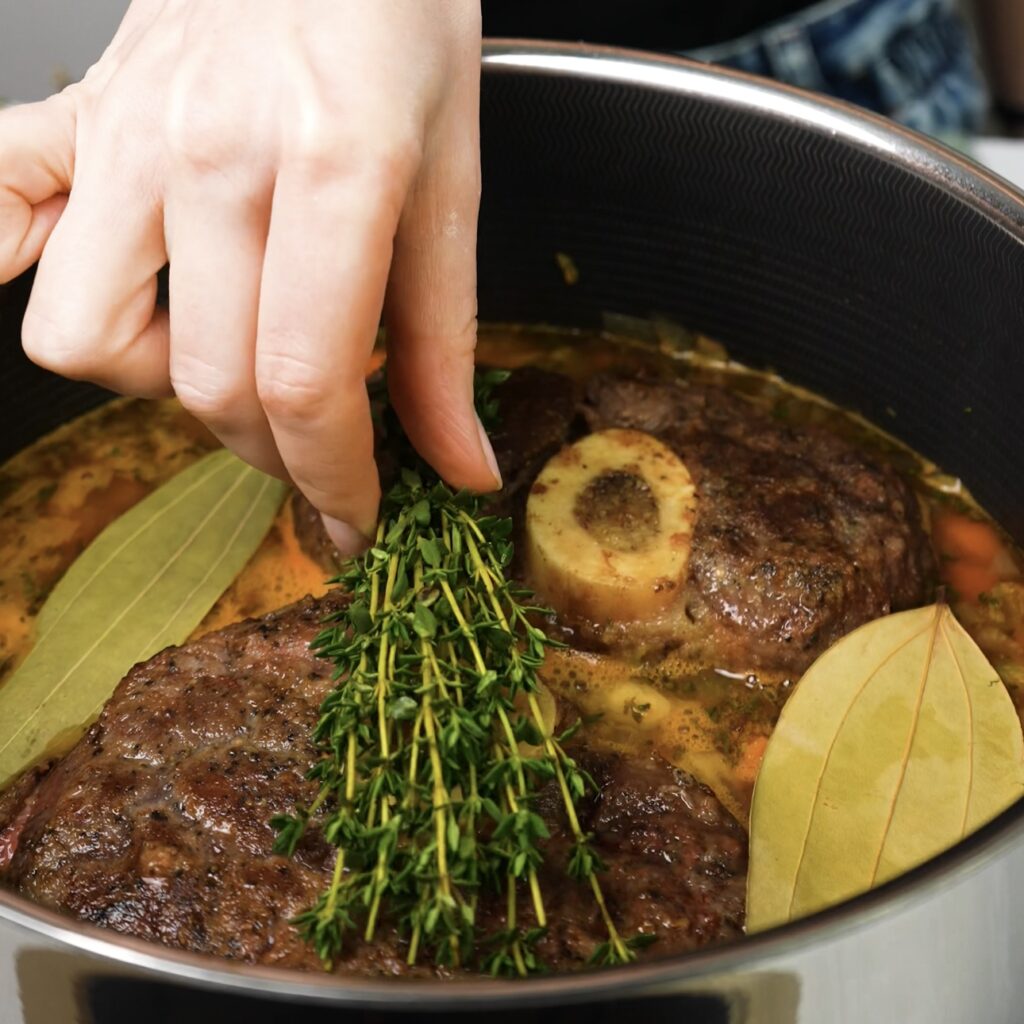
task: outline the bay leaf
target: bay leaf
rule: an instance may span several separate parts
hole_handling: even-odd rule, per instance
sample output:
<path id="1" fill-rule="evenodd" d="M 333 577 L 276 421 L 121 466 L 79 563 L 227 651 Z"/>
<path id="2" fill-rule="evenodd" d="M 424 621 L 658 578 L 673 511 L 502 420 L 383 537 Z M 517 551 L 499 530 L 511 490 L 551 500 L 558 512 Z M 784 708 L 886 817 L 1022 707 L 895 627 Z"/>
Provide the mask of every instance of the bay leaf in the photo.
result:
<path id="1" fill-rule="evenodd" d="M 1007 690 L 979 648 L 944 604 L 886 616 L 853 631 L 824 653 L 803 676 L 784 709 L 766 749 L 752 801 L 746 930 L 758 931 L 813 912 L 862 893 L 931 858 L 981 826 L 1024 795 L 1024 741 L 1021 724 Z"/>
<path id="2" fill-rule="evenodd" d="M 57 738 L 92 721 L 130 667 L 168 646 L 183 643 L 253 555 L 274 520 L 286 486 L 252 468 L 224 449 L 203 457 L 119 517 L 94 539 L 54 588 L 37 618 L 37 639 L 27 658 L 0 689 L 0 787 L 39 758 Z"/>

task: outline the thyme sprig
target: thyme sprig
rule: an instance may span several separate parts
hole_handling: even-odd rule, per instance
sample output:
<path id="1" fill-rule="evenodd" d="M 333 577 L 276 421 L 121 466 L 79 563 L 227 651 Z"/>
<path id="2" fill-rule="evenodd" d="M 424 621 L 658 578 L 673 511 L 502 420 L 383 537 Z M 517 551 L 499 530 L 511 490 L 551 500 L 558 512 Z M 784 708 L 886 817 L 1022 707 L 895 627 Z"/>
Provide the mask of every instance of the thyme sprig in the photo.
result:
<path id="1" fill-rule="evenodd" d="M 552 641 L 530 620 L 545 612 L 506 576 L 512 558 L 511 521 L 485 514 L 481 497 L 449 489 L 420 462 L 405 458 L 418 468 L 403 470 L 384 498 L 375 544 L 336 579 L 352 596 L 313 643 L 317 653 L 333 662 L 338 686 L 325 698 L 313 737 L 323 756 L 308 774 L 320 787 L 311 806 L 274 819 L 278 852 L 291 855 L 313 821 L 336 851 L 331 882 L 313 905 L 294 923 L 328 966 L 342 954 L 347 936 L 358 932 L 371 943 L 385 918 L 408 938 L 408 963 L 427 955 L 443 966 L 477 965 L 492 974 L 524 975 L 543 969 L 536 947 L 549 923 L 539 876 L 549 829 L 534 808 L 538 791 L 552 780 L 559 790 L 573 840 L 566 873 L 590 888 L 608 935 L 595 952 L 595 963 L 623 963 L 632 959 L 639 942 L 621 938 L 605 902 L 598 876 L 603 867 L 579 821 L 575 805 L 595 785 L 564 747 L 572 731 L 556 735 L 541 713 L 537 672 Z M 499 894 L 505 905 L 505 926 L 497 935 L 478 936 L 478 904 L 484 893 Z M 486 388 L 496 380 L 491 375 L 477 404 L 485 414 L 494 410 Z M 520 892 L 527 893 L 531 915 L 520 915 Z"/>

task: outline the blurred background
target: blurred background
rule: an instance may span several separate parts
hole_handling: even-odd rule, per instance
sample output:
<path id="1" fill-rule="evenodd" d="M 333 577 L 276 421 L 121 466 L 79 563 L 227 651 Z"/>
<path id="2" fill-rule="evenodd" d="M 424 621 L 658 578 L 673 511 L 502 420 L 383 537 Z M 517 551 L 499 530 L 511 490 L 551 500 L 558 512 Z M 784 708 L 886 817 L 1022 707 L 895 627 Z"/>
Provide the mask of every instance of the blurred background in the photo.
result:
<path id="1" fill-rule="evenodd" d="M 41 99 L 72 81 L 78 80 L 102 52 L 114 33 L 128 5 L 127 0 L 0 0 L 0 97 L 9 102 Z"/>

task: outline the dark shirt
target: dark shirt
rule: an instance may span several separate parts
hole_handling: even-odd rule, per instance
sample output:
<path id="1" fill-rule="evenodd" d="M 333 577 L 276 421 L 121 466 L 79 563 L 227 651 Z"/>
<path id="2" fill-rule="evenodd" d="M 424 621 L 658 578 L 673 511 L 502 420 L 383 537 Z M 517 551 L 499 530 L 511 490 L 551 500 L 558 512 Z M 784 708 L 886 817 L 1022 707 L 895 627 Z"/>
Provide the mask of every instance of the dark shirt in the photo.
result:
<path id="1" fill-rule="evenodd" d="M 584 41 L 663 51 L 681 51 L 733 39 L 807 6 L 806 0 L 721 0 L 717 4 L 692 0 L 483 0 L 484 35 Z"/>

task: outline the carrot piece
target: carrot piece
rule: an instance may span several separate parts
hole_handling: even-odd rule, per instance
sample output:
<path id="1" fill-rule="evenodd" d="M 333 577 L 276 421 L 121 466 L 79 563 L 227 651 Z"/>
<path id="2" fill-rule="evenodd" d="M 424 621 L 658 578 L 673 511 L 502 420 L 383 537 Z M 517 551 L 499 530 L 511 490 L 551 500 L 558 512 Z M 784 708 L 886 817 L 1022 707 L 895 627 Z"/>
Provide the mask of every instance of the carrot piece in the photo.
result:
<path id="1" fill-rule="evenodd" d="M 988 565 L 965 559 L 961 559 L 947 564 L 944 575 L 947 582 L 961 599 L 972 602 L 977 601 L 979 595 L 993 588 L 1000 580 L 999 575 Z"/>
<path id="2" fill-rule="evenodd" d="M 997 533 L 989 524 L 955 513 L 947 513 L 937 516 L 933 524 L 933 536 L 939 552 L 948 558 L 965 560 L 976 563 L 985 564 L 991 563 L 1001 552 L 1003 546 Z"/>
<path id="3" fill-rule="evenodd" d="M 768 737 L 764 735 L 755 735 L 744 746 L 738 763 L 735 772 L 737 780 L 742 783 L 753 784 L 755 780 L 766 750 Z"/>

